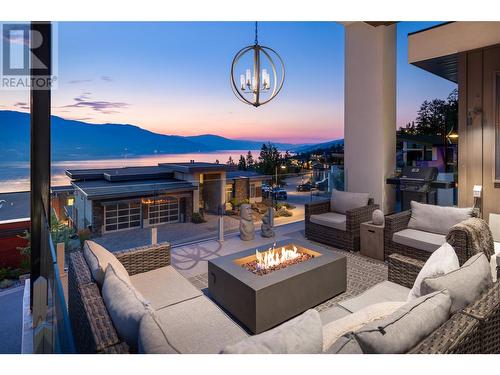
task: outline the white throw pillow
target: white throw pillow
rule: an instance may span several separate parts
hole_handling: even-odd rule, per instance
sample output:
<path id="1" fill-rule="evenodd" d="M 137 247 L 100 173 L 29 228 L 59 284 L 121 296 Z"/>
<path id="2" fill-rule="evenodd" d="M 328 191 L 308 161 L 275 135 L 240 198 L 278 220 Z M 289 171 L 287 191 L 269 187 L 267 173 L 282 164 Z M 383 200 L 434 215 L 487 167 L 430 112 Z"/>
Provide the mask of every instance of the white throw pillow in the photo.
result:
<path id="1" fill-rule="evenodd" d="M 459 268 L 459 263 L 458 258 L 453 248 L 450 244 L 446 243 L 433 252 L 420 271 L 408 296 L 408 302 L 416 299 L 421 296 L 421 285 L 424 279 L 428 277 L 433 277 L 446 274 Z"/>
<path id="2" fill-rule="evenodd" d="M 387 317 L 407 303 L 405 302 L 383 302 L 381 303 L 373 304 L 346 316 L 328 323 L 323 328 L 323 352 L 327 351 L 339 338 L 348 333 L 356 331 L 365 325 L 373 321 Z"/>
<path id="3" fill-rule="evenodd" d="M 121 279 L 130 283 L 129 275 L 125 268 L 117 258 L 109 251 L 94 241 L 87 240 L 84 245 L 83 252 L 84 257 L 90 269 L 92 276 L 99 286 L 102 287 L 107 266 L 111 264 L 116 273 L 120 276 Z"/>
<path id="4" fill-rule="evenodd" d="M 112 265 L 108 265 L 106 271 L 102 291 L 102 297 L 105 305 L 108 311 L 114 326 L 120 338 L 127 342 L 129 346 L 133 351 L 137 350 L 140 320 L 151 309 L 148 303 L 140 293 L 128 282 L 122 279 L 118 273 L 114 269 Z"/>

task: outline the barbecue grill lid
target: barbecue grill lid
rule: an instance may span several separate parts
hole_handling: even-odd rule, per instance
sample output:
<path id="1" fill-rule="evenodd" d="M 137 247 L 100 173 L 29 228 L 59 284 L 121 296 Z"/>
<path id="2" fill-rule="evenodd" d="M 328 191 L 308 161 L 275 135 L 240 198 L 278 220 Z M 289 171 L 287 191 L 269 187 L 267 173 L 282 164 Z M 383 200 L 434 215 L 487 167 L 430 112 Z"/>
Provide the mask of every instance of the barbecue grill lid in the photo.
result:
<path id="1" fill-rule="evenodd" d="M 435 167 L 422 167 L 406 166 L 402 168 L 401 179 L 411 180 L 415 180 L 432 181 L 436 180 L 438 173 L 438 169 Z"/>

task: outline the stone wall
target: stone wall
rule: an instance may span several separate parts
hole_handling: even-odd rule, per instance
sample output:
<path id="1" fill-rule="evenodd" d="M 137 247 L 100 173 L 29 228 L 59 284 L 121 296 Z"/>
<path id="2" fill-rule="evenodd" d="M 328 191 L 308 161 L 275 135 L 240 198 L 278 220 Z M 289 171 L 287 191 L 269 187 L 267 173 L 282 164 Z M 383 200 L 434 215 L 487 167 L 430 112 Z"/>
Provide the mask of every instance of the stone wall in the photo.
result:
<path id="1" fill-rule="evenodd" d="M 239 200 L 248 199 L 249 197 L 249 184 L 248 179 L 237 179 L 235 180 L 234 181 L 234 187 L 233 185 L 234 193 L 234 197 Z"/>

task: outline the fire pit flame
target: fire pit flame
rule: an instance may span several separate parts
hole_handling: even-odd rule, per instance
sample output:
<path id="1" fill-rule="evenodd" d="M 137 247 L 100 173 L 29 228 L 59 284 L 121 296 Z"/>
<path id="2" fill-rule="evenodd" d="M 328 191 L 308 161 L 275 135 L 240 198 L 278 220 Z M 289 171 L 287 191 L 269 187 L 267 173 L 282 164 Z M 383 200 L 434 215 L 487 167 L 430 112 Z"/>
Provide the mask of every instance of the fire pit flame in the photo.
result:
<path id="1" fill-rule="evenodd" d="M 279 265 L 288 261 L 298 258 L 300 254 L 296 246 L 292 245 L 292 249 L 286 249 L 285 247 L 281 247 L 281 250 L 277 249 L 273 246 L 273 247 L 264 252 L 260 252 L 256 249 L 256 270 L 266 270 Z"/>

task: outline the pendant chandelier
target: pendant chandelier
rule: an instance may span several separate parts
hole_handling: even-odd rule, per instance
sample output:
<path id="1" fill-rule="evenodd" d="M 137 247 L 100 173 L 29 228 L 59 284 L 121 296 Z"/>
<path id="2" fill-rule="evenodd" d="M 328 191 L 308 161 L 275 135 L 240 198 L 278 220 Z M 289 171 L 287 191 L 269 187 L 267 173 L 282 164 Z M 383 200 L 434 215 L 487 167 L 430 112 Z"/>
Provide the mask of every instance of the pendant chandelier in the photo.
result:
<path id="1" fill-rule="evenodd" d="M 274 99 L 283 87 L 285 76 L 285 70 L 283 61 L 276 51 L 268 47 L 262 46 L 258 44 L 258 23 L 255 21 L 255 41 L 254 45 L 245 47 L 236 54 L 232 61 L 230 77 L 231 81 L 231 87 L 236 97 L 244 103 L 256 107 L 265 104 Z M 237 66 L 240 61 L 249 60 L 245 62 L 252 64 L 254 67 L 239 71 L 244 73 L 240 74 L 238 78 L 234 77 L 237 73 Z M 279 71 L 277 71 L 275 60 L 278 63 Z"/>

